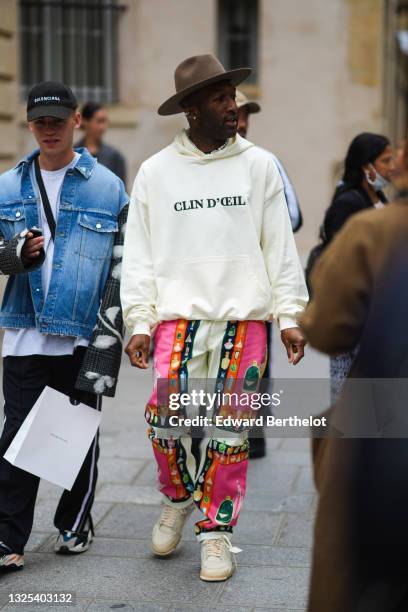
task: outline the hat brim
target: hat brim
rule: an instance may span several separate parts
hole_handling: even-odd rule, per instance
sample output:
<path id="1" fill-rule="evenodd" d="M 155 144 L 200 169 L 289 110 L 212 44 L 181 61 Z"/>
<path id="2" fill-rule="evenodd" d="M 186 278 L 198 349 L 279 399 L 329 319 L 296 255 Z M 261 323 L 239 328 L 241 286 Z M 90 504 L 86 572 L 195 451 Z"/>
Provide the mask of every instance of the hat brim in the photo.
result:
<path id="1" fill-rule="evenodd" d="M 27 120 L 32 121 L 42 117 L 52 117 L 61 119 L 65 119 L 70 116 L 70 114 L 74 112 L 75 108 L 71 108 L 54 105 L 42 105 L 29 110 L 27 113 Z"/>
<path id="2" fill-rule="evenodd" d="M 177 114 L 185 111 L 180 104 L 187 96 L 207 86 L 217 82 L 226 80 L 231 81 L 234 86 L 238 85 L 249 77 L 252 72 L 252 68 L 241 68 L 227 71 L 199 82 L 190 87 L 183 90 L 172 96 L 161 105 L 158 110 L 158 114 L 164 116 Z"/>
<path id="3" fill-rule="evenodd" d="M 240 107 L 241 108 L 245 107 L 248 111 L 251 114 L 258 113 L 261 111 L 261 107 L 258 103 L 254 101 L 250 101 Z"/>

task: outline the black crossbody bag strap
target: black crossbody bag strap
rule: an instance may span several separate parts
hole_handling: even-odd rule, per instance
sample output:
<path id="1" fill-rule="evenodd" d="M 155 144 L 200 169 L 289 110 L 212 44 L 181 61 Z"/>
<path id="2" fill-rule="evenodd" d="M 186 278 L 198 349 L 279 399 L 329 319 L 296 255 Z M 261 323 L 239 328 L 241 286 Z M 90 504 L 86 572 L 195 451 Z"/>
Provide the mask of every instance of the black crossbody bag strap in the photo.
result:
<path id="1" fill-rule="evenodd" d="M 34 160 L 35 173 L 36 179 L 41 196 L 43 206 L 44 210 L 50 230 L 53 241 L 55 241 L 56 227 L 56 223 L 47 194 L 42 177 L 38 159 L 38 155 Z"/>

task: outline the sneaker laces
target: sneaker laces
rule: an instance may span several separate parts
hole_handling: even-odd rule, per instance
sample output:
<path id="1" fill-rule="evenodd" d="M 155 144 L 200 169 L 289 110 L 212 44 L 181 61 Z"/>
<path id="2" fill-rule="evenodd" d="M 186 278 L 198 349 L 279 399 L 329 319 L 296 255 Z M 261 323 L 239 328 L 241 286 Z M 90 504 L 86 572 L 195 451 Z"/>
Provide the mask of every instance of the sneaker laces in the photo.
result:
<path id="1" fill-rule="evenodd" d="M 223 535 L 217 538 L 205 539 L 204 541 L 206 544 L 206 549 L 208 556 L 220 558 L 225 547 L 230 553 L 237 554 L 243 551 L 242 549 L 233 546 L 231 542 L 227 536 Z"/>
<path id="2" fill-rule="evenodd" d="M 160 524 L 171 529 L 174 529 L 176 522 L 179 517 L 179 513 L 181 509 L 180 510 L 176 509 L 171 506 L 166 504 L 164 505 L 160 519 Z"/>

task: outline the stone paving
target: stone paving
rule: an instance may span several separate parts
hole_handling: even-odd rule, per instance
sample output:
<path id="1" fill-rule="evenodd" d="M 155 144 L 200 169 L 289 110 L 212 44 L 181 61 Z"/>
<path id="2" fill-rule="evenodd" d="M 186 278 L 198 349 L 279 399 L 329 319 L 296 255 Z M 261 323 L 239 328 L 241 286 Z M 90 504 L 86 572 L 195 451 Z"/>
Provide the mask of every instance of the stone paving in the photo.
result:
<path id="1" fill-rule="evenodd" d="M 102 612 L 106 610 L 181 611 L 200 611 L 232 608 L 236 611 L 263 610 L 298 612 L 305 610 L 310 564 L 313 512 L 316 503 L 310 468 L 309 440 L 269 438 L 267 458 L 250 463 L 247 495 L 233 542 L 244 550 L 238 556 L 238 572 L 226 583 L 205 583 L 199 580 L 199 546 L 194 537 L 192 524 L 196 518 L 195 513 L 186 529 L 183 543 L 171 559 L 155 559 L 150 552 L 150 532 L 159 510 L 160 496 L 155 488 L 155 473 L 143 415 L 143 405 L 147 398 L 151 374 L 134 370 L 124 361 L 117 399 L 105 401 L 101 440 L 100 474 L 93 514 L 97 536 L 89 552 L 76 557 L 59 557 L 52 552 L 55 535 L 52 518 L 60 492 L 58 488 L 46 482 L 41 483 L 32 536 L 28 544 L 25 571 L 1 577 L 0 586 L 0 610 L 10 612 L 27 607 L 30 611 L 43 610 Z M 294 369 L 287 365 L 276 335 L 274 353 L 275 375 L 283 377 L 327 376 L 327 361 L 309 350 L 307 360 Z M 11 605 L 7 603 L 10 592 L 75 592 L 76 605 Z"/>

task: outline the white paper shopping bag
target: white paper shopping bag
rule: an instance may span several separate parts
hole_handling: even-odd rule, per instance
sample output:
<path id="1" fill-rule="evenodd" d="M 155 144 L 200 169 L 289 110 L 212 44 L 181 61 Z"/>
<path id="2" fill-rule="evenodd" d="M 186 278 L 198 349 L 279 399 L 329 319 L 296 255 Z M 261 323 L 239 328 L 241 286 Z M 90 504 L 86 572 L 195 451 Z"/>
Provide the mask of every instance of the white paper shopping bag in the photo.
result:
<path id="1" fill-rule="evenodd" d="M 13 465 L 69 490 L 71 490 L 101 421 L 101 412 L 81 403 L 77 405 L 72 404 L 69 397 L 49 387 L 46 387 L 29 413 L 3 457 Z"/>

